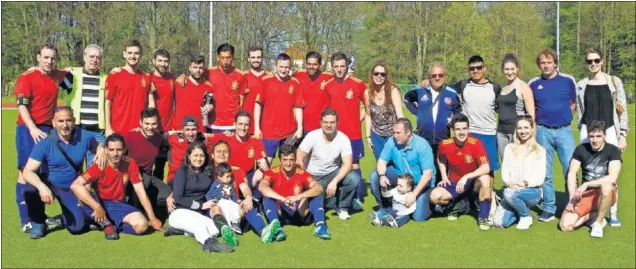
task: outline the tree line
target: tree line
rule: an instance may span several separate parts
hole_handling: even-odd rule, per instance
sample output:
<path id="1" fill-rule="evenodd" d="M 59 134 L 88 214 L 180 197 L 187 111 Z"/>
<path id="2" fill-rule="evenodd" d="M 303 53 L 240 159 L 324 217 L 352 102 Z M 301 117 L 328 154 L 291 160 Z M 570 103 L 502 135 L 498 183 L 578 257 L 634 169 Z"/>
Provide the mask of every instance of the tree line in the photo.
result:
<path id="1" fill-rule="evenodd" d="M 356 74 L 365 80 L 370 68 L 377 63 L 388 64 L 397 83 L 416 83 L 426 76 L 430 65 L 439 62 L 446 65 L 449 83 L 467 76 L 467 58 L 478 53 L 484 58 L 489 69 L 487 77 L 500 83 L 505 81 L 500 65 L 503 55 L 512 51 L 520 59 L 522 79 L 526 80 L 540 73 L 535 63 L 536 54 L 544 48 L 556 46 L 556 2 L 276 2 L 213 2 L 213 48 L 226 41 L 236 47 L 235 64 L 239 69 L 247 69 L 247 47 L 254 44 L 263 46 L 266 67 L 272 66 L 271 58 L 293 46 L 298 47 L 301 51 L 318 50 L 327 58 L 332 52 L 341 51 L 356 57 Z M 40 44 L 51 41 L 60 48 L 59 66 L 81 66 L 83 47 L 94 42 L 104 48 L 103 68 L 107 70 L 122 65 L 122 46 L 127 39 L 139 39 L 143 45 L 143 70 L 151 71 L 152 52 L 161 48 L 169 50 L 172 56 L 171 69 L 175 74 L 185 72 L 190 55 L 208 55 L 210 2 L 2 2 L 2 85 L 12 82 L 27 68 L 35 64 L 35 52 Z M 636 7 L 634 2 L 562 2 L 560 6 L 560 71 L 571 74 L 578 80 L 587 74 L 583 53 L 586 48 L 599 48 L 606 55 L 605 72 L 621 77 L 632 96 L 635 88 L 636 36 Z"/>

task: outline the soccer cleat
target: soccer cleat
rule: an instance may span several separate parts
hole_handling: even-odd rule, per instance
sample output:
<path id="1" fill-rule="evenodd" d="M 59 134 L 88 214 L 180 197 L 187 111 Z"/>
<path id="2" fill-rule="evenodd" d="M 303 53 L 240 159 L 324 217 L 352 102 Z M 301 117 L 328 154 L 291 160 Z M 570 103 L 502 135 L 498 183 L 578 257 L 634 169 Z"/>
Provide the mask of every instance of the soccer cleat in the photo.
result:
<path id="1" fill-rule="evenodd" d="M 352 209 L 355 211 L 363 211 L 363 203 L 358 199 L 353 199 L 352 204 Z"/>
<path id="2" fill-rule="evenodd" d="M 337 212 L 338 217 L 342 220 L 347 220 L 351 219 L 351 216 L 349 214 L 348 209 L 344 208 L 340 208 L 342 209 L 338 209 Z"/>
<path id="3" fill-rule="evenodd" d="M 45 222 L 49 229 L 51 229 L 57 227 L 62 226 L 62 224 L 61 215 L 57 215 L 59 216 L 56 216 L 49 218 L 46 219 Z"/>
<path id="4" fill-rule="evenodd" d="M 22 231 L 25 233 L 30 234 L 30 233 L 32 229 L 32 223 L 30 222 L 27 223 L 22 226 Z"/>
<path id="5" fill-rule="evenodd" d="M 233 230 L 227 225 L 223 225 L 221 231 L 222 236 L 226 242 L 227 243 L 233 246 L 238 246 L 239 242 L 237 237 Z"/>
<path id="6" fill-rule="evenodd" d="M 315 226 L 314 236 L 316 236 L 322 239 L 326 240 L 330 240 L 331 238 L 330 234 L 329 234 L 327 226 L 323 224 L 322 224 Z"/>
<path id="7" fill-rule="evenodd" d="M 533 224 L 533 220 L 532 216 L 528 216 L 526 217 L 521 217 L 519 220 L 518 224 L 516 225 L 516 229 L 521 230 L 525 230 L 529 229 L 532 224 Z"/>
<path id="8" fill-rule="evenodd" d="M 277 242 L 285 241 L 287 237 L 287 235 L 281 227 L 277 232 L 276 232 L 274 240 Z"/>
<path id="9" fill-rule="evenodd" d="M 277 234 L 279 230 L 282 231 L 280 228 L 280 223 L 278 219 L 275 219 L 268 225 L 263 229 L 260 236 L 261 242 L 267 244 L 271 243 Z"/>
<path id="10" fill-rule="evenodd" d="M 110 224 L 104 227 L 105 239 L 108 240 L 118 240 L 119 238 L 119 236 L 114 226 L 115 225 Z"/>
<path id="11" fill-rule="evenodd" d="M 543 211 L 541 215 L 539 216 L 538 220 L 544 222 L 549 222 L 555 219 L 555 218 L 554 214 L 549 212 Z"/>
<path id="12" fill-rule="evenodd" d="M 382 223 L 377 213 L 375 212 L 373 212 L 369 214 L 369 218 L 371 219 L 371 222 L 374 226 L 379 227 L 383 224 Z"/>
<path id="13" fill-rule="evenodd" d="M 216 238 L 208 238 L 204 243 L 202 247 L 204 252 L 215 252 L 224 253 L 233 252 L 234 250 L 233 246 L 231 245 L 219 242 Z"/>
<path id="14" fill-rule="evenodd" d="M 164 237 L 179 235 L 184 235 L 184 232 L 169 225 L 167 222 L 164 228 Z"/>
<path id="15" fill-rule="evenodd" d="M 615 227 L 620 227 L 621 225 L 621 223 L 616 214 L 610 214 L 609 222 L 610 226 Z"/>
<path id="16" fill-rule="evenodd" d="M 491 225 L 488 219 L 480 219 L 478 220 L 479 228 L 482 231 L 488 231 L 491 227 Z"/>
<path id="17" fill-rule="evenodd" d="M 590 236 L 593 237 L 598 238 L 602 238 L 603 236 L 603 229 L 604 225 L 603 224 L 599 224 L 595 222 L 595 223 L 592 224 L 591 229 Z M 605 220 L 604 223 L 605 225 Z"/>
<path id="18" fill-rule="evenodd" d="M 234 222 L 230 224 L 230 228 L 237 234 L 242 234 L 242 230 L 240 226 L 240 223 L 238 222 Z"/>
<path id="19" fill-rule="evenodd" d="M 33 239 L 39 239 L 44 237 L 46 233 L 47 227 L 46 225 L 41 223 L 36 223 L 34 222 L 33 221 L 32 226 L 30 233 L 30 238 Z"/>
<path id="20" fill-rule="evenodd" d="M 393 216 L 391 215 L 387 215 L 387 216 L 383 218 L 386 220 L 386 224 L 390 227 L 393 228 L 397 228 L 399 227 L 397 222 Z"/>

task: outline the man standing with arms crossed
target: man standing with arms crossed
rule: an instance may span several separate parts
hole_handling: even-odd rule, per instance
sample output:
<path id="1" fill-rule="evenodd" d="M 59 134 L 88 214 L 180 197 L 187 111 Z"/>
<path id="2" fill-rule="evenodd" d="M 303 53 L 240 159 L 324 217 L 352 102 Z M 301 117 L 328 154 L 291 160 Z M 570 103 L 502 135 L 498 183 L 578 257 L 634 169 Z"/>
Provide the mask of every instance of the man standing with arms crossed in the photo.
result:
<path id="1" fill-rule="evenodd" d="M 326 92 L 322 90 L 321 86 L 332 78 L 332 74 L 321 72 L 320 68 L 322 64 L 322 56 L 317 52 L 311 51 L 306 54 L 305 61 L 305 69 L 298 70 L 292 75 L 299 81 L 302 95 L 305 102 L 305 107 L 303 110 L 303 127 L 305 134 L 317 129 L 320 129 L 320 115 L 327 107 L 329 103 L 329 97 Z"/>

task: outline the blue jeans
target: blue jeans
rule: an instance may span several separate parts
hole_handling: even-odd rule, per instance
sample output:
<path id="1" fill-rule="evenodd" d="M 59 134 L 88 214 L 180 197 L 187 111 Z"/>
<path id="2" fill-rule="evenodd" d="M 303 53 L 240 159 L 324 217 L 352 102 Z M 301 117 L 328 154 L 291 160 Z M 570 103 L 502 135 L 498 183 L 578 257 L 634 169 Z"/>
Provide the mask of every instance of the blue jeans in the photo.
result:
<path id="1" fill-rule="evenodd" d="M 502 203 L 502 207 L 506 210 L 504 214 L 503 221 L 503 226 L 507 227 L 513 224 L 517 221 L 517 214 L 521 217 L 525 217 L 530 216 L 530 212 L 529 208 L 534 206 L 538 204 L 541 199 L 541 187 L 535 187 L 533 188 L 525 188 L 519 191 L 515 191 L 508 188 L 504 189 Z"/>
<path id="2" fill-rule="evenodd" d="M 371 141 L 373 145 L 373 153 L 375 157 L 376 160 L 378 160 L 381 153 L 386 143 L 392 136 L 381 136 L 372 131 L 371 130 L 370 138 L 371 136 Z"/>
<path id="3" fill-rule="evenodd" d="M 416 200 L 416 211 L 412 215 L 413 220 L 417 222 L 425 221 L 430 218 L 432 212 L 430 209 L 430 193 L 432 189 L 430 186 L 426 186 L 418 196 Z M 390 198 L 382 197 L 381 193 L 379 177 L 377 171 L 378 170 L 373 170 L 369 177 L 371 186 L 372 193 L 381 209 L 390 209 L 392 203 Z M 387 166 L 386 175 L 390 182 L 393 188 L 397 185 L 398 171 L 392 166 Z"/>
<path id="4" fill-rule="evenodd" d="M 104 132 L 105 131 L 101 130 L 97 132 L 90 131 L 86 131 L 90 134 L 101 144 L 105 147 L 105 143 L 106 137 L 104 136 Z M 88 168 L 93 164 L 93 160 L 95 156 L 95 154 L 89 151 L 87 151 L 86 158 L 86 168 Z"/>
<path id="5" fill-rule="evenodd" d="M 401 227 L 410 221 L 410 215 L 400 216 L 397 215 L 397 210 L 382 208 L 375 212 L 377 214 L 379 218 L 384 219 L 389 215 L 390 215 L 395 219 L 398 226 L 399 227 Z"/>
<path id="6" fill-rule="evenodd" d="M 554 152 L 556 149 L 563 172 L 564 183 L 566 194 L 567 192 L 567 182 L 566 178 L 570 160 L 576 147 L 571 127 L 567 126 L 556 129 L 552 129 L 537 125 L 537 142 L 546 149 L 546 178 L 544 184 L 542 185 L 543 195 L 543 200 L 541 206 L 544 211 L 554 214 L 556 210 L 555 191 L 553 181 L 553 170 Z"/>

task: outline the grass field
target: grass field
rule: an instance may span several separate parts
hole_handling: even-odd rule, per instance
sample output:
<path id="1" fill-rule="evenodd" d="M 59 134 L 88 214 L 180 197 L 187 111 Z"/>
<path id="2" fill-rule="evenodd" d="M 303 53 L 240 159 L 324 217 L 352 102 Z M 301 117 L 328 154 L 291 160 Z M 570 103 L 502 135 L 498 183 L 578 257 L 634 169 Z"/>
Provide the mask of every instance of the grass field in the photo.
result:
<path id="1" fill-rule="evenodd" d="M 351 221 L 342 221 L 328 213 L 332 241 L 323 241 L 312 236 L 313 227 L 287 227 L 288 238 L 285 242 L 263 245 L 254 234 L 241 235 L 241 245 L 231 254 L 205 254 L 193 239 L 185 236 L 164 238 L 161 232 L 143 236 L 123 235 L 119 241 L 105 242 L 102 231 L 73 236 L 64 230 L 54 232 L 39 240 L 31 240 L 20 229 L 15 200 L 16 162 L 15 145 L 15 110 L 2 110 L 2 267 L 178 267 L 182 268 L 201 267 L 355 267 L 541 267 L 635 267 L 635 216 L 634 211 L 635 199 L 634 172 L 635 163 L 634 106 L 630 105 L 629 111 L 632 128 L 628 143 L 630 149 L 623 154 L 624 162 L 619 182 L 620 188 L 619 214 L 623 225 L 618 228 L 606 227 L 604 239 L 594 239 L 589 236 L 589 228 L 584 228 L 572 233 L 564 233 L 557 230 L 557 221 L 538 223 L 534 212 L 535 222 L 529 231 L 519 231 L 512 227 L 508 229 L 492 229 L 487 232 L 478 231 L 475 218 L 463 215 L 459 220 L 451 222 L 443 218 L 434 218 L 424 223 L 411 222 L 401 229 L 379 228 L 370 225 L 367 214 L 376 203 L 370 199 L 365 205 L 365 212 L 353 215 Z M 366 178 L 375 165 L 371 151 L 367 148 L 367 157 L 362 160 L 362 168 Z M 557 199 L 563 197 L 563 177 L 555 176 Z M 60 214 L 59 205 L 46 208 L 49 215 Z M 561 175 L 560 165 L 556 165 L 555 175 Z M 501 189 L 501 181 L 496 179 L 496 188 Z M 565 204 L 565 200 L 557 200 L 561 207 Z"/>

